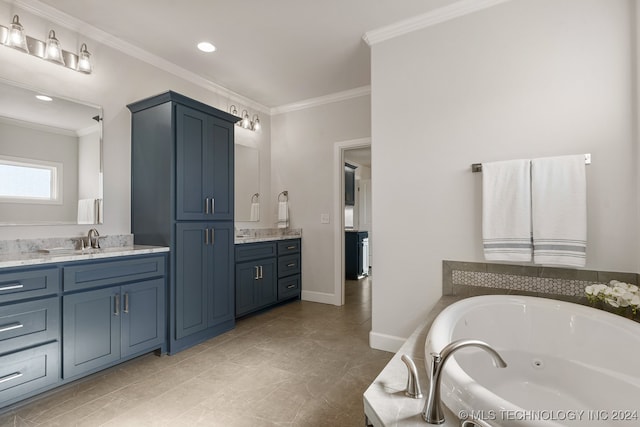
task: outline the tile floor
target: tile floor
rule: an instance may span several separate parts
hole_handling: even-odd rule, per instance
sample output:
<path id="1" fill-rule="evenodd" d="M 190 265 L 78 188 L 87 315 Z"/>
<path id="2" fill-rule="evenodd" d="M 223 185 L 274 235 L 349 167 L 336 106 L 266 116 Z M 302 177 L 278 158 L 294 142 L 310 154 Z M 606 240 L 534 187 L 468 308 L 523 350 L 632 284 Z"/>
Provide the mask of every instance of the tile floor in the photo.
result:
<path id="1" fill-rule="evenodd" d="M 371 325 L 371 285 L 368 278 L 357 281 L 346 281 L 346 304 L 340 307 L 303 301 L 296 301 L 260 314 L 239 320 L 234 330 L 173 356 L 146 355 L 64 387 L 48 395 L 0 416 L 0 426 L 223 426 L 227 427 L 298 426 L 364 426 L 362 394 L 393 355 L 369 348 L 368 335 Z"/>

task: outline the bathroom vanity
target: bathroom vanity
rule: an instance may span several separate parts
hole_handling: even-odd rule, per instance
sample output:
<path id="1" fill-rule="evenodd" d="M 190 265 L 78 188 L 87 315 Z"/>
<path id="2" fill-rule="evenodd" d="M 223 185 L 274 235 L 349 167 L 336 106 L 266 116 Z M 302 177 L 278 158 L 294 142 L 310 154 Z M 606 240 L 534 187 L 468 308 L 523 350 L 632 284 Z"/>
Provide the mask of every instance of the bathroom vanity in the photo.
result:
<path id="1" fill-rule="evenodd" d="M 287 300 L 300 299 L 301 293 L 301 239 L 290 234 L 281 236 L 247 237 L 236 237 L 235 251 L 236 317 L 240 317 L 259 310 L 267 308 Z"/>
<path id="2" fill-rule="evenodd" d="M 92 251 L 70 251 L 58 254 L 23 253 L 3 254 L 0 260 L 0 408 L 151 351 L 166 352 L 165 305 L 167 258 L 168 248 L 132 246 Z"/>

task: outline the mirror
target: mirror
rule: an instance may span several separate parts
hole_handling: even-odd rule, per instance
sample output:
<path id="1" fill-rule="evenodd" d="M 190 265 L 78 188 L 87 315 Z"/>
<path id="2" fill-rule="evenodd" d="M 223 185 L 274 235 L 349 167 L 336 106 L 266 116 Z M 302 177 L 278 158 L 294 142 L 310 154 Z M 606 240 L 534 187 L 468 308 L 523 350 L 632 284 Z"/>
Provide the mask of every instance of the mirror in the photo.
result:
<path id="1" fill-rule="evenodd" d="M 257 148 L 236 144 L 235 147 L 235 220 L 257 222 L 260 218 L 260 201 L 262 197 L 260 193 L 259 176 L 259 152 Z"/>
<path id="2" fill-rule="evenodd" d="M 103 222 L 102 108 L 18 85 L 4 80 L 0 80 L 0 225 L 98 224 Z"/>

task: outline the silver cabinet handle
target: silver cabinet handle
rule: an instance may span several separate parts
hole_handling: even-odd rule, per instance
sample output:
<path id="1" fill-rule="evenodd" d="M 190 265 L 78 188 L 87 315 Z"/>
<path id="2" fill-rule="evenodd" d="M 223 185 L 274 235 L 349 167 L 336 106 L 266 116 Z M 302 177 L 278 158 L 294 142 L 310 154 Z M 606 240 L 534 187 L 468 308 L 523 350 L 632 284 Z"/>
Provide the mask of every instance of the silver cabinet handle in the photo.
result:
<path id="1" fill-rule="evenodd" d="M 115 316 L 119 316 L 120 312 L 120 295 L 118 294 L 116 294 L 114 300 L 114 314 Z"/>
<path id="2" fill-rule="evenodd" d="M 210 241 L 211 245 L 214 245 L 215 241 L 215 237 L 214 230 L 212 227 L 210 230 Z"/>
<path id="3" fill-rule="evenodd" d="M 287 250 L 291 250 L 296 249 L 296 246 L 289 246 L 288 245 Z"/>
<path id="4" fill-rule="evenodd" d="M 209 229 L 204 229 L 205 243 L 205 245 L 209 245 L 209 232 L 208 234 Z"/>
<path id="5" fill-rule="evenodd" d="M 11 380 L 16 379 L 24 375 L 20 372 L 16 372 L 14 373 L 13 373 L 3 377 L 0 377 L 0 383 L 3 383 Z"/>
<path id="6" fill-rule="evenodd" d="M 123 312 L 128 314 L 129 312 L 129 294 L 127 291 L 124 295 L 124 307 Z"/>
<path id="7" fill-rule="evenodd" d="M 24 325 L 19 322 L 15 322 L 15 323 L 8 324 L 4 326 L 0 326 L 0 333 L 5 332 L 16 329 L 22 328 Z"/>
<path id="8" fill-rule="evenodd" d="M 209 200 L 211 200 L 207 197 L 205 200 L 205 214 L 209 214 Z"/>
<path id="9" fill-rule="evenodd" d="M 290 284 L 292 285 L 288 285 L 287 288 L 287 289 L 291 289 L 296 287 L 296 285 L 294 284 Z"/>
<path id="10" fill-rule="evenodd" d="M 288 266 L 286 267 L 295 267 L 296 265 L 296 263 L 291 263 L 286 265 Z"/>
<path id="11" fill-rule="evenodd" d="M 9 285 L 1 287 L 0 286 L 0 291 L 12 290 L 16 289 L 20 289 L 24 287 L 24 285 L 17 283 Z"/>
<path id="12" fill-rule="evenodd" d="M 258 266 L 254 266 L 255 270 L 255 275 L 254 280 L 258 280 L 260 278 L 259 275 L 259 268 Z"/>
<path id="13" fill-rule="evenodd" d="M 215 199 L 213 197 L 209 200 L 211 200 L 211 214 L 215 214 Z"/>
<path id="14" fill-rule="evenodd" d="M 258 278 L 262 279 L 263 277 L 263 267 L 261 264 L 259 267 L 260 275 L 260 277 Z"/>

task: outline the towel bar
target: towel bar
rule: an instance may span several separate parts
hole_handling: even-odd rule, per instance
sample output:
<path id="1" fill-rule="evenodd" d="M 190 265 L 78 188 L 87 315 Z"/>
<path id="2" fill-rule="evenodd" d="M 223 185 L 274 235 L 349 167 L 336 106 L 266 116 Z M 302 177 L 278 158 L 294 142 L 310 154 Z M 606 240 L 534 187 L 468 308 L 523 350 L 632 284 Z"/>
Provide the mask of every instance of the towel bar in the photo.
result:
<path id="1" fill-rule="evenodd" d="M 482 172 L 482 163 L 474 163 L 471 165 L 471 169 L 473 173 L 480 172 Z M 584 153 L 585 159 L 585 164 L 587 165 L 591 164 L 591 155 L 590 153 L 586 153 L 585 155 Z"/>

